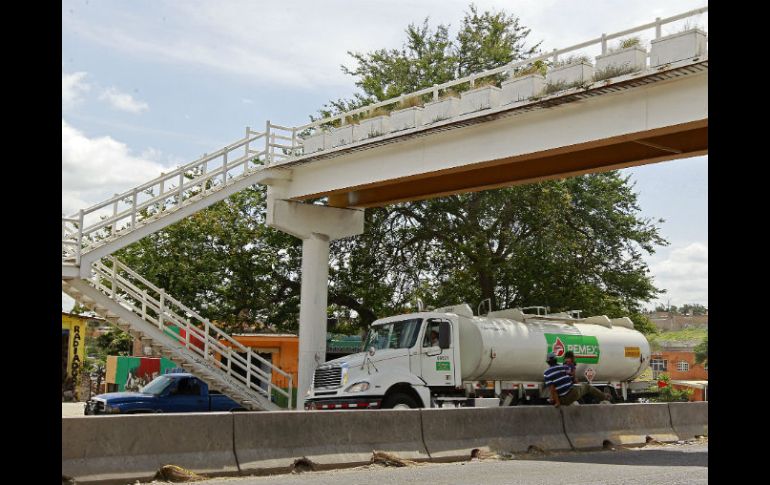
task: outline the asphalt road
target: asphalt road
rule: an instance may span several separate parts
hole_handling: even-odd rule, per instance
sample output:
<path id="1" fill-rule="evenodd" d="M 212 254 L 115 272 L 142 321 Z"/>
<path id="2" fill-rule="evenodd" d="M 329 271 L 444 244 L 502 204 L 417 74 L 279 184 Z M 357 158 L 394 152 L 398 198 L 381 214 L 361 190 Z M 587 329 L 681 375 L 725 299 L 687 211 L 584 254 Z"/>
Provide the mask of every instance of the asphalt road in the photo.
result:
<path id="1" fill-rule="evenodd" d="M 258 477 L 238 477 L 213 479 L 197 482 L 203 485 L 260 485 L 271 484 L 292 485 L 320 485 L 324 484 L 347 485 L 370 483 L 381 485 L 399 484 L 466 485 L 490 484 L 495 485 L 563 485 L 574 484 L 584 485 L 603 484 L 649 485 L 708 484 L 708 442 L 660 445 L 632 449 L 618 449 L 613 451 L 575 452 L 501 461 L 489 460 L 470 462 L 439 464 L 423 464 L 418 466 L 395 468 L 374 465 L 349 469 Z"/>

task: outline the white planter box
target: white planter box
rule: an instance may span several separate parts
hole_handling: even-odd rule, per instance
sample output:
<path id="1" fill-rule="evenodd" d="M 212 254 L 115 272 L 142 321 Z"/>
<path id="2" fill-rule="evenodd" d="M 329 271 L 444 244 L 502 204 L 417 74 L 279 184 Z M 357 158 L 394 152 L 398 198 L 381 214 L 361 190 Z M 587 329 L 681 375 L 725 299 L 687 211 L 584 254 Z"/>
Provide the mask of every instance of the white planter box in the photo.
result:
<path id="1" fill-rule="evenodd" d="M 388 133 L 390 130 L 390 120 L 388 115 L 382 115 L 360 121 L 358 125 L 353 125 L 353 141 L 358 141 L 382 135 Z"/>
<path id="2" fill-rule="evenodd" d="M 423 107 L 412 107 L 392 112 L 390 116 L 390 122 L 391 132 L 399 131 L 416 127 L 422 124 Z"/>
<path id="3" fill-rule="evenodd" d="M 507 104 L 531 98 L 540 95 L 543 91 L 545 87 L 545 77 L 539 74 L 531 74 L 502 82 L 501 104 Z"/>
<path id="4" fill-rule="evenodd" d="M 592 82 L 594 69 L 591 64 L 584 62 L 579 62 L 550 69 L 546 75 L 546 84 L 557 85 L 562 83 L 567 86 L 579 83 L 588 82 Z"/>
<path id="5" fill-rule="evenodd" d="M 422 120 L 422 124 L 425 125 L 439 121 L 455 117 L 459 112 L 460 99 L 451 97 L 443 100 L 427 103 L 424 106 Z"/>
<path id="6" fill-rule="evenodd" d="M 644 70 L 646 66 L 647 51 L 641 46 L 637 45 L 596 57 L 595 75 L 601 75 L 606 69 L 621 69 L 633 72 Z"/>
<path id="7" fill-rule="evenodd" d="M 338 128 L 333 129 L 330 134 L 330 138 L 331 146 L 335 147 L 351 143 L 353 140 L 353 125 L 345 125 Z"/>
<path id="8" fill-rule="evenodd" d="M 303 140 L 303 154 L 310 154 L 319 151 L 329 149 L 331 146 L 329 133 L 325 131 L 317 131 L 316 133 L 308 137 Z"/>
<path id="9" fill-rule="evenodd" d="M 682 32 L 659 38 L 651 41 L 650 67 L 655 67 L 674 62 L 687 59 L 704 56 L 706 51 L 706 33 L 699 29 L 693 29 Z"/>
<path id="10" fill-rule="evenodd" d="M 501 89 L 495 86 L 485 86 L 461 93 L 460 108 L 460 114 L 465 114 L 474 112 L 499 106 Z"/>

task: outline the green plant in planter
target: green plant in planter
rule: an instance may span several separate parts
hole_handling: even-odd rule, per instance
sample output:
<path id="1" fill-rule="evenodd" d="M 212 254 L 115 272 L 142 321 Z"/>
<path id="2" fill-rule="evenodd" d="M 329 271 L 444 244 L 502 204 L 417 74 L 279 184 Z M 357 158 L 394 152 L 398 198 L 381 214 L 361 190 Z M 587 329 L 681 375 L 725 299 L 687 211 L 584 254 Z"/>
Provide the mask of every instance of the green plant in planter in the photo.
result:
<path id="1" fill-rule="evenodd" d="M 609 66 L 606 68 L 595 72 L 593 78 L 594 82 L 600 81 L 635 72 L 639 72 L 639 69 L 633 66 L 629 65 L 622 65 L 618 66 Z"/>
<path id="2" fill-rule="evenodd" d="M 562 67 L 573 64 L 584 63 L 591 63 L 590 57 L 586 55 L 571 55 L 563 59 L 558 61 L 552 66 L 555 68 Z"/>
<path id="3" fill-rule="evenodd" d="M 632 47 L 641 45 L 641 38 L 638 36 L 634 36 L 632 37 L 626 38 L 619 41 L 618 47 L 609 51 L 613 52 Z"/>
<path id="4" fill-rule="evenodd" d="M 413 96 L 406 98 L 398 103 L 395 108 L 397 110 L 423 106 L 422 105 L 424 104 L 421 98 L 416 96 Z"/>
<path id="5" fill-rule="evenodd" d="M 527 76 L 527 75 L 538 74 L 545 76 L 547 71 L 547 66 L 545 62 L 541 60 L 538 60 L 528 66 L 516 69 L 514 72 L 513 78 L 517 78 Z"/>
<path id="6" fill-rule="evenodd" d="M 443 90 L 443 92 L 439 95 L 439 99 L 437 100 L 441 101 L 450 98 L 459 98 L 459 94 L 460 92 L 459 90 L 454 88 L 455 87 L 451 87 Z"/>
<path id="7" fill-rule="evenodd" d="M 379 107 L 372 110 L 356 115 L 356 120 L 360 122 L 361 121 L 379 116 L 388 115 L 390 111 L 382 107 Z"/>

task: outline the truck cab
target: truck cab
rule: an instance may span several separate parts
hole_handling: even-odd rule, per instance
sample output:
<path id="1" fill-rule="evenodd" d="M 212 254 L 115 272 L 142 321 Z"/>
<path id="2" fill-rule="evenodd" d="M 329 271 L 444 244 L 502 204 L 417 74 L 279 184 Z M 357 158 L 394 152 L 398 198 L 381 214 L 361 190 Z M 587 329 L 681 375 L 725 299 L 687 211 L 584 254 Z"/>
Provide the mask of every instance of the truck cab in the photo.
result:
<path id="1" fill-rule="evenodd" d="M 321 365 L 316 369 L 312 385 L 305 400 L 307 409 L 407 408 L 431 407 L 431 390 L 440 390 L 444 393 L 462 394 L 461 376 L 458 364 L 459 350 L 458 316 L 452 313 L 436 312 L 421 312 L 378 320 L 371 327 L 363 343 L 363 352 L 330 361 Z"/>

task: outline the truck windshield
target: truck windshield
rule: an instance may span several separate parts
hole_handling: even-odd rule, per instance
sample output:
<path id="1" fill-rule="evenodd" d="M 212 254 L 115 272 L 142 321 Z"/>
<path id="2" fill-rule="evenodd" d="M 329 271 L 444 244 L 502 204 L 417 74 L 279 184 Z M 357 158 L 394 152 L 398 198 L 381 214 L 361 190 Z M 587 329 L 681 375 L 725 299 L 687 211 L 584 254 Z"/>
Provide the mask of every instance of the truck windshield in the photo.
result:
<path id="1" fill-rule="evenodd" d="M 173 381 L 173 379 L 165 376 L 159 376 L 142 388 L 141 393 L 147 394 L 160 395 Z"/>
<path id="2" fill-rule="evenodd" d="M 364 342 L 364 351 L 374 346 L 375 350 L 403 348 L 410 348 L 415 344 L 422 319 L 417 318 L 398 322 L 394 322 L 373 326 L 370 329 Z"/>

